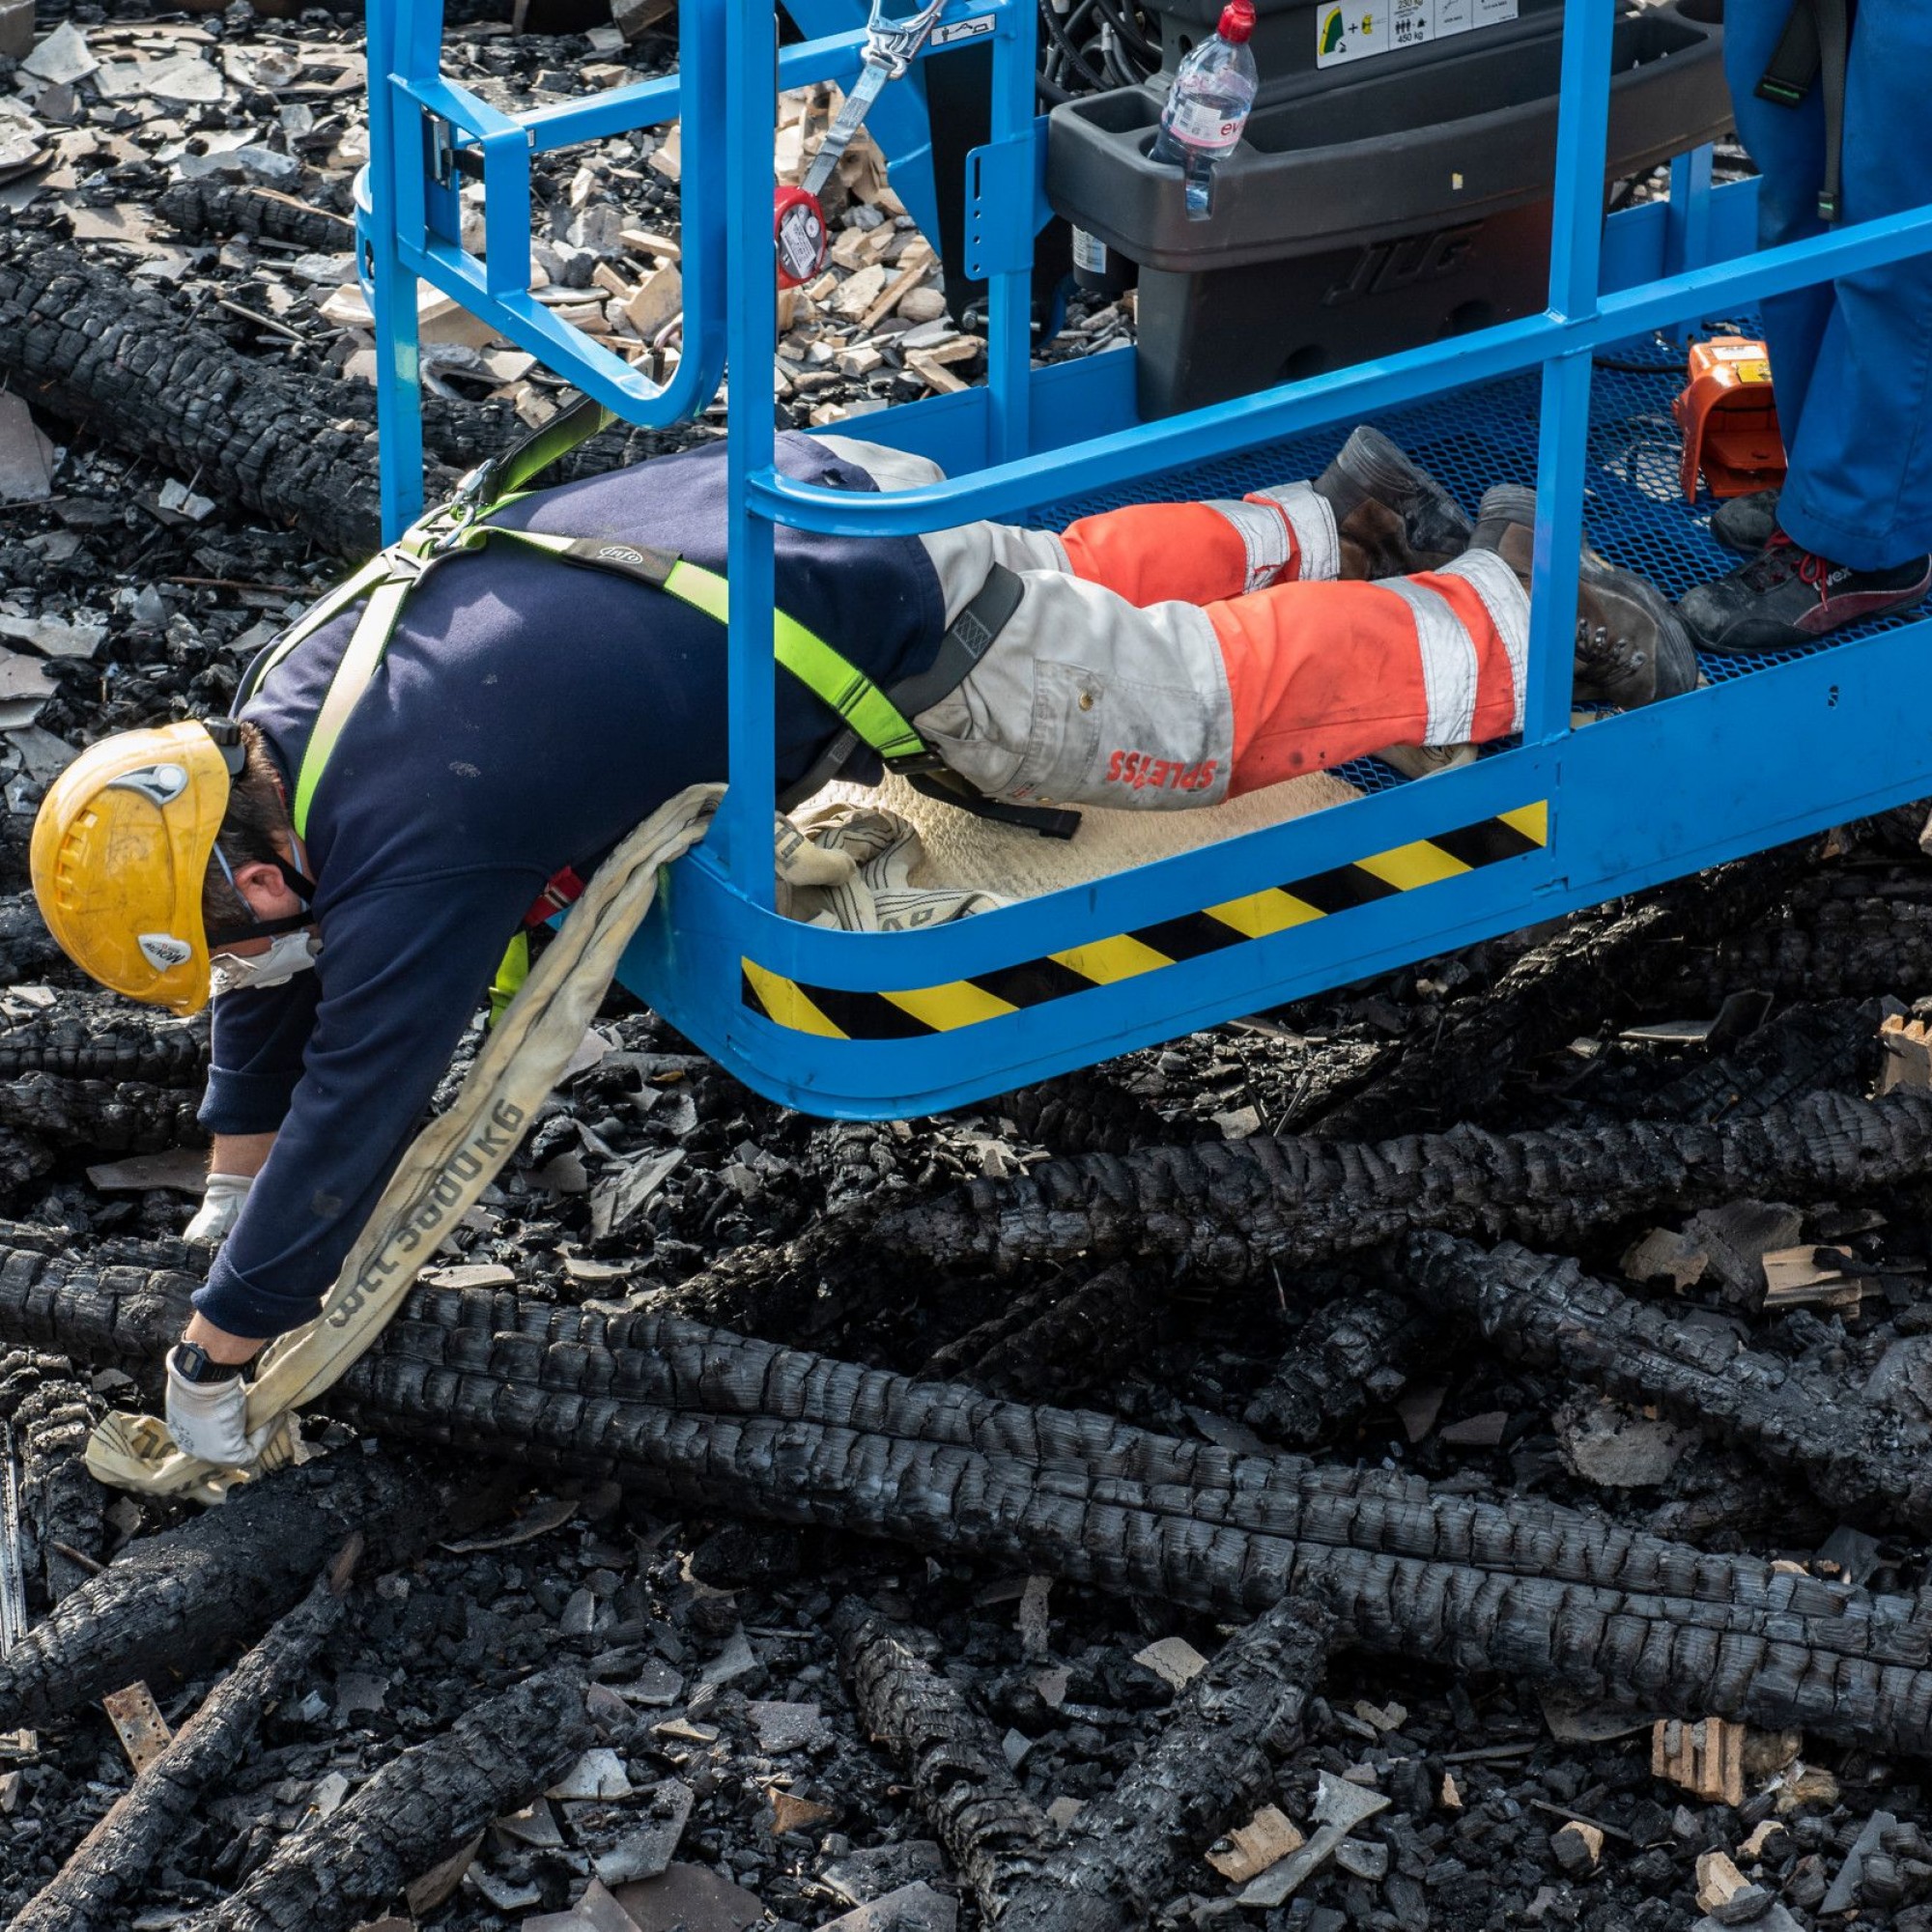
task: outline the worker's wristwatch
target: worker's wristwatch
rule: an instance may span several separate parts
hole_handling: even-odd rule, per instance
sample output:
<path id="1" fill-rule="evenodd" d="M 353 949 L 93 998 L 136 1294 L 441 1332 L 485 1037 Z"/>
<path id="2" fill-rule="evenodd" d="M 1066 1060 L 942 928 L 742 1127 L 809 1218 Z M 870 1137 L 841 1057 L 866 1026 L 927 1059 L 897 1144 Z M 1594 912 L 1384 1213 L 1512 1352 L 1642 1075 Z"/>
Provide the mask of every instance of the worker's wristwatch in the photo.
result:
<path id="1" fill-rule="evenodd" d="M 172 1354 L 172 1365 L 183 1380 L 195 1385 L 201 1385 L 238 1378 L 243 1374 L 242 1365 L 218 1363 L 201 1347 L 184 1339 L 177 1343 Z"/>

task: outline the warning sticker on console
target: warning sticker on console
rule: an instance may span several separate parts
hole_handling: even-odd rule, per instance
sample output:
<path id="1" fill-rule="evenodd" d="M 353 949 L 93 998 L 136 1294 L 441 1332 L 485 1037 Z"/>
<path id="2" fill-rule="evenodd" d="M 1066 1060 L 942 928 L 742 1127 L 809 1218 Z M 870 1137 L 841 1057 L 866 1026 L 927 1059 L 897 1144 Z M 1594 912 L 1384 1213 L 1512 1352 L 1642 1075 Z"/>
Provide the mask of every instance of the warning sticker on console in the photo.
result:
<path id="1" fill-rule="evenodd" d="M 1347 4 L 1323 5 L 1317 10 L 1317 68 L 1326 68 L 1427 43 L 1519 17 L 1519 0 L 1347 0 Z"/>

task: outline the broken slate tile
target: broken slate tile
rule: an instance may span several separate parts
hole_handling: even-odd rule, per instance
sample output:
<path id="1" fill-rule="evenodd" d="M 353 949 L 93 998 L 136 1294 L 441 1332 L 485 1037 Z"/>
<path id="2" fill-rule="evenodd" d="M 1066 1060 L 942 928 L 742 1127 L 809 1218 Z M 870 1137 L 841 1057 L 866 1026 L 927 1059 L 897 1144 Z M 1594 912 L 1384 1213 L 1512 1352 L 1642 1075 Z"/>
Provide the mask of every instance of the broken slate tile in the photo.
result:
<path id="1" fill-rule="evenodd" d="M 1750 1921 L 1752 1932 L 1804 1932 L 1800 1922 L 1780 1902 L 1774 1901 L 1766 1912 Z M 1730 1928 L 1718 1918 L 1707 1916 L 1696 1919 L 1690 1932 L 1730 1932 Z"/>
<path id="2" fill-rule="evenodd" d="M 1840 1524 L 1819 1548 L 1812 1561 L 1812 1567 L 1824 1574 L 1838 1577 L 1856 1585 L 1864 1585 L 1879 1566 L 1881 1547 L 1876 1539 L 1846 1524 Z"/>
<path id="3" fill-rule="evenodd" d="M 707 1661 L 698 1671 L 697 1681 L 699 1686 L 721 1687 L 758 1668 L 758 1660 L 741 1627 L 735 1630 L 716 1656 Z"/>
<path id="4" fill-rule="evenodd" d="M 1181 1690 L 1207 1666 L 1208 1660 L 1183 1638 L 1169 1636 L 1150 1645 L 1135 1655 L 1134 1661 L 1151 1670 L 1177 1690 Z"/>
<path id="5" fill-rule="evenodd" d="M 389 1681 L 389 1675 L 352 1670 L 338 1673 L 336 1678 L 335 1714 L 338 1718 L 347 1718 L 360 1711 L 380 1711 L 384 1709 Z"/>
<path id="6" fill-rule="evenodd" d="M 1487 1411 L 1445 1426 L 1437 1432 L 1438 1440 L 1448 1446 L 1468 1447 L 1495 1447 L 1500 1443 L 1509 1420 L 1507 1413 L 1500 1411 Z"/>
<path id="7" fill-rule="evenodd" d="M 528 1879 L 518 1879 L 495 1873 L 480 1865 L 471 1867 L 467 1875 L 467 1883 L 499 1912 L 506 1914 L 525 1910 L 541 1902 L 541 1889 Z"/>
<path id="8" fill-rule="evenodd" d="M 90 50 L 85 36 L 73 22 L 68 20 L 46 37 L 21 64 L 22 71 L 51 84 L 70 83 L 96 72 L 99 63 Z"/>
<path id="9" fill-rule="evenodd" d="M 528 1918 L 524 1920 L 522 1932 L 634 1932 L 635 1921 L 620 1903 L 603 1884 L 593 1878 L 583 1892 L 567 1912 Z"/>
<path id="10" fill-rule="evenodd" d="M 810 1743 L 824 1730 L 820 1707 L 816 1702 L 803 1703 L 767 1701 L 749 1703 L 748 1714 L 755 1729 L 760 1751 L 777 1754 L 798 1749 Z"/>
<path id="11" fill-rule="evenodd" d="M 848 1852 L 821 1869 L 819 1882 L 841 1898 L 853 1904 L 865 1903 L 914 1883 L 942 1876 L 945 1868 L 943 1854 L 937 1842 L 915 1839 Z"/>
<path id="12" fill-rule="evenodd" d="M 473 1880 L 479 1875 L 471 1866 L 483 1839 L 480 1832 L 405 1888 L 405 1901 L 412 1915 L 418 1918 L 428 1915 L 452 1895 L 468 1875 Z"/>
<path id="13" fill-rule="evenodd" d="M 1882 1810 L 1873 1812 L 1846 1856 L 1844 1861 L 1819 1908 L 1820 1916 L 1829 1917 L 1849 1912 L 1860 1902 L 1860 1889 L 1867 1859 L 1881 1850 L 1884 1832 L 1897 1828 L 1898 1820 L 1895 1814 Z"/>
<path id="14" fill-rule="evenodd" d="M 763 1905 L 753 1894 L 726 1881 L 707 1866 L 673 1864 L 661 1876 L 619 1887 L 614 1895 L 639 1932 L 742 1932 L 765 1915 Z"/>
<path id="15" fill-rule="evenodd" d="M 48 657 L 92 657 L 107 635 L 105 623 L 66 622 L 47 616 L 25 618 L 0 614 L 0 636 L 21 642 Z M 0 411 L 4 411 L 4 399 L 0 399 Z M 0 494 L 4 494 L 4 483 L 0 483 Z"/>
<path id="16" fill-rule="evenodd" d="M 630 1795 L 632 1787 L 623 1759 L 614 1749 L 599 1747 L 585 1751 L 563 1776 L 543 1795 L 557 1800 L 588 1800 L 620 1798 Z"/>
<path id="17" fill-rule="evenodd" d="M 142 90 L 151 98 L 174 103 L 191 104 L 220 101 L 224 92 L 222 76 L 216 69 L 194 54 L 184 54 L 153 64 L 143 64 L 139 77 Z"/>
<path id="18" fill-rule="evenodd" d="M 658 1877 L 666 1871 L 681 1838 L 695 1802 L 695 1792 L 680 1779 L 668 1778 L 641 1794 L 647 1815 L 610 1850 L 593 1858 L 593 1869 L 600 1882 L 613 1889 L 632 1882 Z"/>
<path id="19" fill-rule="evenodd" d="M 0 502 L 31 502 L 46 500 L 52 494 L 53 445 L 34 423 L 24 398 L 10 393 L 0 393 Z"/>
<path id="20" fill-rule="evenodd" d="M 656 1660 L 648 1660 L 640 1665 L 637 1679 L 613 1687 L 627 1701 L 656 1708 L 665 1708 L 674 1703 L 683 1691 L 684 1682 L 682 1675 L 668 1664 Z"/>
<path id="21" fill-rule="evenodd" d="M 503 1837 L 527 1846 L 546 1849 L 561 1847 L 565 1841 L 547 1799 L 539 1798 L 517 1811 L 503 1815 L 493 1821 L 493 1830 Z"/>
<path id="22" fill-rule="evenodd" d="M 958 1910 L 955 1900 L 920 1882 L 868 1902 L 826 1923 L 820 1932 L 954 1932 Z"/>
<path id="23" fill-rule="evenodd" d="M 88 1168 L 87 1177 L 91 1185 L 103 1191 L 145 1191 L 155 1189 L 172 1189 L 199 1195 L 207 1176 L 208 1156 L 204 1150 L 179 1149 L 156 1153 L 139 1155 Z"/>
<path id="24" fill-rule="evenodd" d="M 592 1236 L 597 1238 L 623 1232 L 652 1205 L 665 1181 L 685 1160 L 682 1149 L 667 1152 L 641 1154 L 593 1187 L 590 1197 L 590 1223 Z"/>
<path id="25" fill-rule="evenodd" d="M 52 694 L 55 688 L 42 660 L 15 653 L 0 651 L 0 703 L 44 698 Z"/>

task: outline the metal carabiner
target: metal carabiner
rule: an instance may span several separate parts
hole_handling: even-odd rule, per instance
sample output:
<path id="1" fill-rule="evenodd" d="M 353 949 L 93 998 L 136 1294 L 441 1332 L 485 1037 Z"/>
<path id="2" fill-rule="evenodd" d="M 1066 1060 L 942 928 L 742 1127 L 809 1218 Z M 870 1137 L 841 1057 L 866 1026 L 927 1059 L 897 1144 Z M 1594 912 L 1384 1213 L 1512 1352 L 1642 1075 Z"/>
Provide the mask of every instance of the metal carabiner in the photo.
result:
<path id="1" fill-rule="evenodd" d="M 871 0 L 864 59 L 867 64 L 885 69 L 887 79 L 900 79 L 923 45 L 943 11 L 947 0 L 929 0 L 910 14 L 895 19 L 886 14 L 886 0 Z"/>

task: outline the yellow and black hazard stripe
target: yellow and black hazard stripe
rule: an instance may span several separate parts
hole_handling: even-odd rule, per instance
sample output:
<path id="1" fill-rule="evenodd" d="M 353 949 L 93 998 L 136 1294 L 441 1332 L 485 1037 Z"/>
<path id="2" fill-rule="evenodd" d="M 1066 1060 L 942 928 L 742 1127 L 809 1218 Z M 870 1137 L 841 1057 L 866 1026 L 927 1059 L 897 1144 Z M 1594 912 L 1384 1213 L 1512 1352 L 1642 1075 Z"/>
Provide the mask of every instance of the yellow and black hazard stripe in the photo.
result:
<path id="1" fill-rule="evenodd" d="M 743 959 L 742 997 L 747 1008 L 788 1029 L 831 1038 L 888 1040 L 952 1031 L 1265 937 L 1541 849 L 1548 843 L 1548 802 L 1538 803 L 1359 860 L 1342 867 L 1089 944 L 944 984 L 891 992 L 848 991 L 791 980 Z"/>

